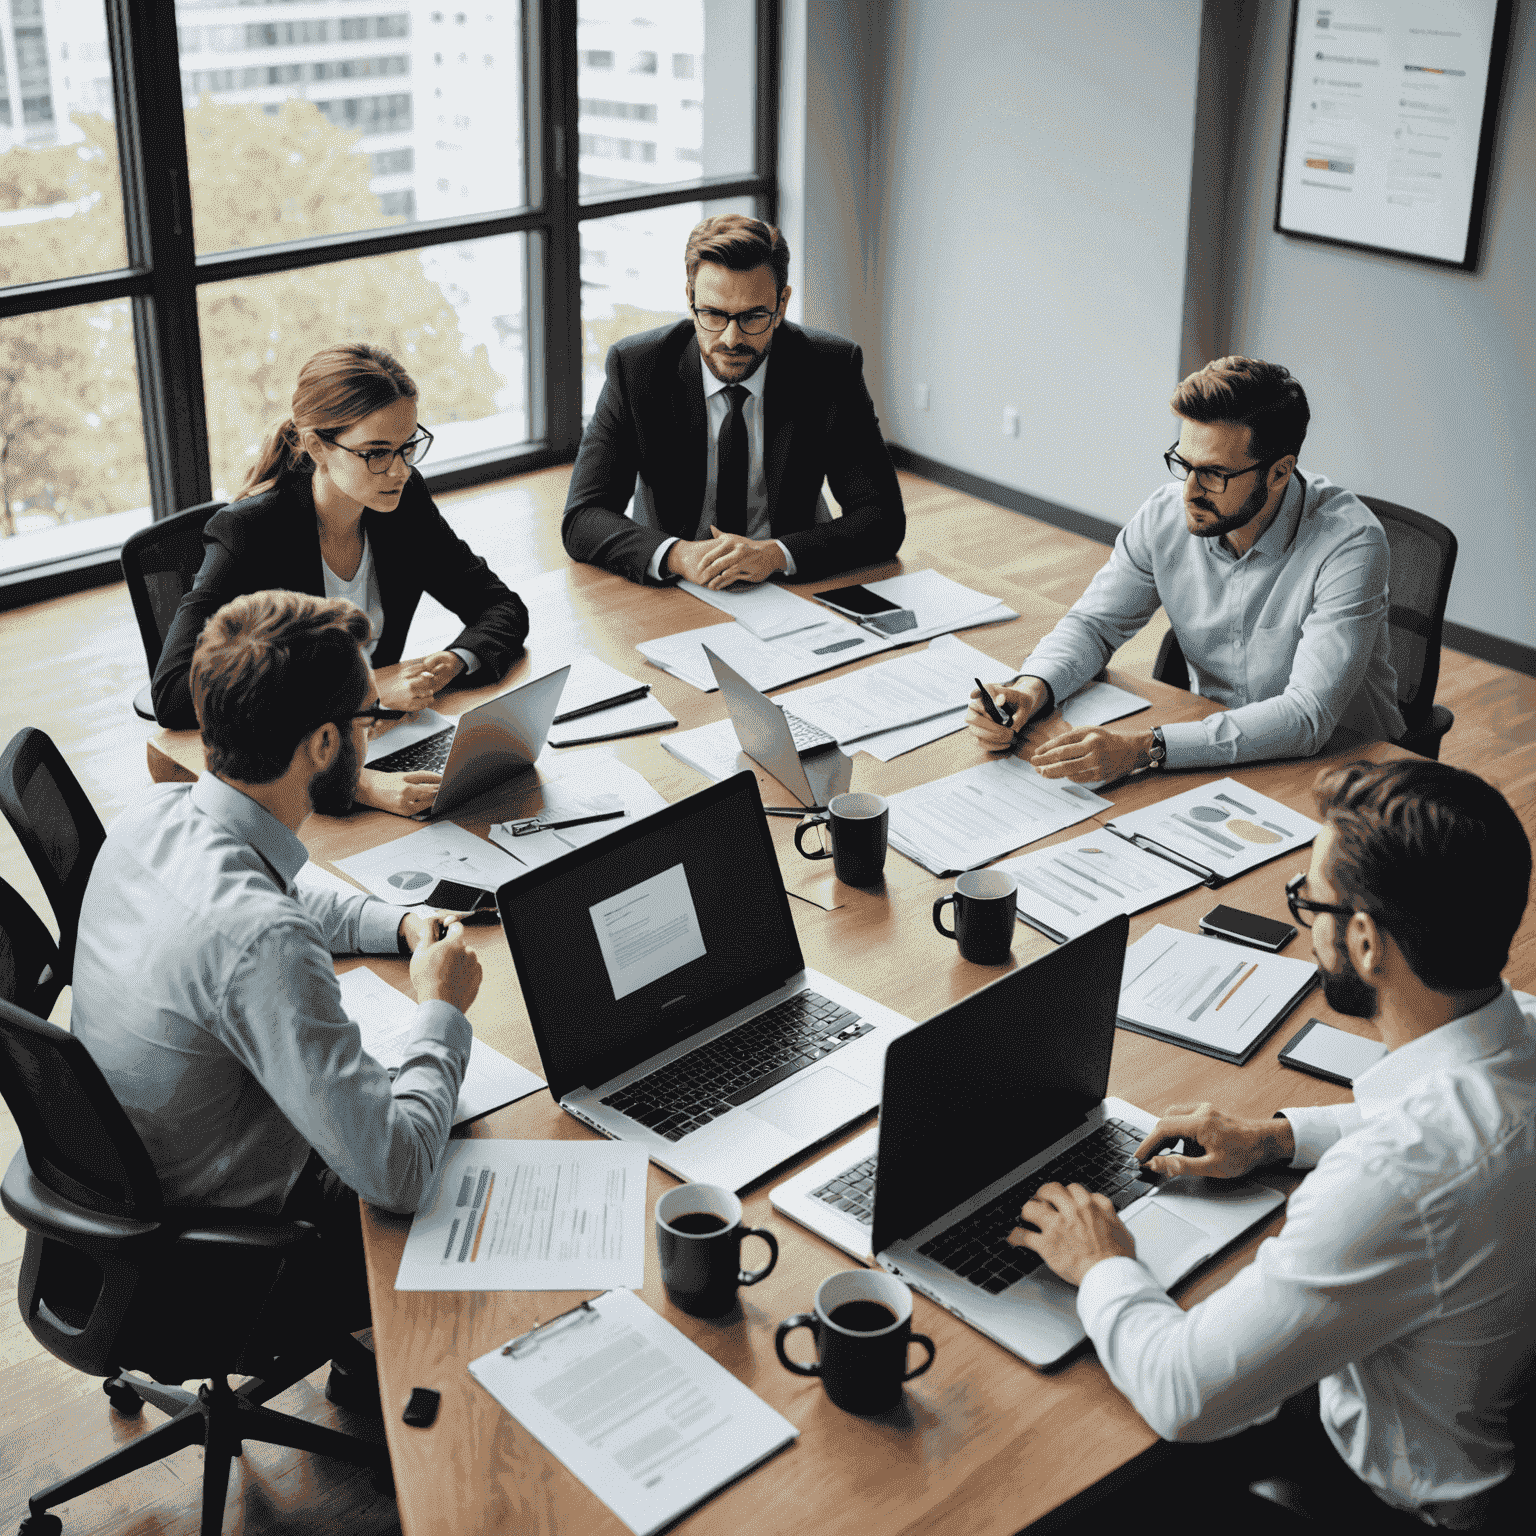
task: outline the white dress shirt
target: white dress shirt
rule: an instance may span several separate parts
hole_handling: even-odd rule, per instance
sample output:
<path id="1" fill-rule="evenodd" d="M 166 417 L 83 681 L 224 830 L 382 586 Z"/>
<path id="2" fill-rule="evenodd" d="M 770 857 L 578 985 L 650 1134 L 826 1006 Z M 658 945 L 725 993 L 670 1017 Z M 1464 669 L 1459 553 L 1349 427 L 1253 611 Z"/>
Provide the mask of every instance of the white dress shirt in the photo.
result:
<path id="1" fill-rule="evenodd" d="M 765 465 L 764 394 L 771 354 L 742 385 L 749 393 L 742 406 L 748 434 L 747 537 L 764 541 L 772 534 Z M 693 537 L 698 540 L 709 540 L 715 519 L 719 437 L 731 410 L 726 391 L 730 386 L 715 377 L 701 356 L 700 366 L 708 419 L 706 486 L 700 520 Z M 679 540 L 675 537 L 665 540 L 653 554 L 647 573 L 654 580 L 663 580 L 668 549 Z M 657 526 L 653 515 L 648 522 L 644 511 L 649 493 L 644 498 L 638 481 L 632 515 L 649 526 Z M 784 576 L 796 574 L 796 562 L 782 541 L 775 540 L 785 557 Z"/>
<path id="2" fill-rule="evenodd" d="M 1379 522 L 1357 497 L 1325 479 L 1296 470 L 1269 525 L 1246 553 L 1236 557 L 1219 538 L 1198 538 L 1187 532 L 1180 483 L 1159 487 L 1117 537 L 1111 556 L 1079 600 L 1023 664 L 1022 673 L 1047 681 L 1059 703 L 1101 671 L 1115 650 L 1141 630 L 1160 605 L 1165 608 L 1188 663 L 1192 690 L 1227 707 L 1225 714 L 1162 726 L 1169 769 L 1318 754 L 1341 725 L 1366 740 L 1399 739 L 1404 731 L 1389 648 L 1388 609 L 1389 547 Z"/>
<path id="3" fill-rule="evenodd" d="M 397 931 L 405 910 L 361 894 L 351 898 L 292 886 L 308 855 L 296 836 L 254 800 L 207 772 L 194 784 L 160 785 L 115 820 L 97 857 L 83 901 L 74 973 L 71 1028 L 97 1063 L 146 1146 L 168 1204 L 225 1206 L 266 1213 L 278 1212 L 313 1148 L 362 1199 L 394 1211 L 413 1211 L 436 1175 L 447 1142 L 471 1042 L 470 1024 L 458 1008 L 437 1000 L 419 1005 L 412 1044 L 395 1079 L 366 1051 L 342 1003 L 331 955 L 346 952 L 397 953 Z"/>
<path id="4" fill-rule="evenodd" d="M 1217 1440 L 1271 1416 L 1283 1400 L 1317 1382 L 1325 1430 L 1347 1464 L 1385 1502 L 1455 1528 L 1468 1502 L 1509 1476 L 1515 1459 L 1504 1421 L 1536 1349 L 1536 999 L 1506 987 L 1493 1002 L 1389 1053 L 1355 1082 L 1353 1105 L 1283 1111 L 1295 1130 L 1295 1166 L 1313 1169 L 1289 1202 L 1286 1225 L 1227 1286 L 1185 1313 L 1135 1259 L 1102 1260 L 1083 1277 L 1078 1312 L 1113 1382 L 1164 1439 Z"/>
<path id="5" fill-rule="evenodd" d="M 363 653 L 370 661 L 384 633 L 384 600 L 379 595 L 379 573 L 373 568 L 373 549 L 365 532 L 363 536 L 363 558 L 359 561 L 350 581 L 338 576 L 324 556 L 320 556 L 320 575 L 325 584 L 325 595 L 330 598 L 342 598 L 368 615 L 368 622 L 373 631 L 372 637 L 363 648 Z M 464 673 L 466 677 L 480 665 L 480 659 L 474 652 L 455 648 L 452 653 L 464 663 Z"/>

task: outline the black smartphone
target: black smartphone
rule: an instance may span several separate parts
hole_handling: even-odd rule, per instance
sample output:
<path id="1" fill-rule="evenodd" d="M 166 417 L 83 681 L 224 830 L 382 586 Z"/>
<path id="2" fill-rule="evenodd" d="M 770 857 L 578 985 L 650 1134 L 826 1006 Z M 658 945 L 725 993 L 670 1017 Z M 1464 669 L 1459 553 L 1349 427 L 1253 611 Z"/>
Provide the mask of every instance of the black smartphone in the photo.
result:
<path id="1" fill-rule="evenodd" d="M 1283 1065 L 1352 1089 L 1357 1077 L 1387 1054 L 1385 1044 L 1346 1032 L 1313 1018 L 1281 1049 L 1278 1060 Z"/>
<path id="2" fill-rule="evenodd" d="M 872 626 L 886 633 L 897 633 L 917 627 L 916 614 L 873 592 L 866 587 L 856 584 L 816 594 L 818 600 L 845 614 L 868 621 Z"/>
<path id="3" fill-rule="evenodd" d="M 1207 934 L 1270 952 L 1278 952 L 1295 937 L 1297 930 L 1293 925 L 1220 904 L 1200 919 L 1200 930 Z"/>
<path id="4" fill-rule="evenodd" d="M 435 1422 L 440 1402 L 440 1393 L 432 1389 L 417 1387 L 412 1390 L 410 1398 L 403 1414 L 403 1421 L 407 1426 L 425 1428 L 429 1427 Z"/>
<path id="5" fill-rule="evenodd" d="M 481 888 L 449 880 L 441 880 L 424 901 L 427 906 L 452 912 L 471 913 L 496 907 L 495 893 Z"/>

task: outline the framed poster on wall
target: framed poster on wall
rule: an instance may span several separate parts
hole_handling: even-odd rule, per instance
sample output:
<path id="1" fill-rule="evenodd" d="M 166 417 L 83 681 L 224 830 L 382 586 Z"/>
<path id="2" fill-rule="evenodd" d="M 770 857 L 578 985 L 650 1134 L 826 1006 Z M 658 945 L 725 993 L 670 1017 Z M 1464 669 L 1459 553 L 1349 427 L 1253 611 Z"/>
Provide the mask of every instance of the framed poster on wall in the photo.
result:
<path id="1" fill-rule="evenodd" d="M 1494 123 L 1511 21 L 1512 0 L 1293 0 L 1286 106 L 1274 227 L 1277 232 L 1468 270 L 1476 268 L 1493 144 Z"/>

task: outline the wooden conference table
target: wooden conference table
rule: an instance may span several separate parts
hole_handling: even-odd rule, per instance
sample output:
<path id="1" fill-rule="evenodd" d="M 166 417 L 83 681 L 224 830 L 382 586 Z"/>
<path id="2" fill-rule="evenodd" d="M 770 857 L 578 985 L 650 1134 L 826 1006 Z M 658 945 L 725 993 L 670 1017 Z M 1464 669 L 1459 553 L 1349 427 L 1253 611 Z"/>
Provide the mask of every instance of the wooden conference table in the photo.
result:
<path id="1" fill-rule="evenodd" d="M 799 1441 L 680 1522 L 688 1536 L 789 1533 L 812 1521 L 822 1533 L 1014 1533 L 1148 1449 L 1156 1439 L 1087 1349 L 1051 1374 L 1039 1373 L 918 1296 L 913 1326 L 935 1339 L 938 1359 L 890 1416 L 862 1420 L 833 1407 L 817 1381 L 788 1374 L 775 1359 L 773 1332 L 780 1318 L 809 1307 L 819 1281 L 852 1261 L 772 1210 L 767 1190 L 793 1171 L 788 1167 L 743 1194 L 748 1224 L 771 1227 L 781 1243 L 778 1267 L 724 1321 L 699 1321 L 670 1306 L 661 1282 L 649 1212 L 644 1300 L 799 1427 Z M 392 1286 L 410 1222 L 365 1209 L 364 1228 L 385 1418 L 402 1526 L 408 1534 L 494 1532 L 622 1533 L 618 1519 L 469 1377 L 466 1363 L 593 1293 L 396 1293 Z M 794 852 L 792 819 L 769 818 L 806 963 L 918 1020 L 931 1016 L 1003 972 L 968 964 L 930 925 L 931 901 L 952 887 L 892 851 L 882 892 L 849 888 Z M 520 587 L 532 613 L 532 650 L 501 686 L 540 674 L 587 650 L 648 683 L 685 729 L 724 717 L 723 702 L 653 668 L 633 651 L 635 642 L 711 622 L 715 614 L 681 591 L 642 589 L 589 567 L 566 567 Z M 1116 1037 L 1109 1091 L 1151 1110 L 1207 1098 L 1238 1114 L 1266 1116 L 1284 1105 L 1341 1102 L 1348 1092 L 1278 1066 L 1277 1050 L 1310 1015 L 1365 1034 L 1363 1026 L 1330 1013 L 1316 990 L 1241 1069 L 1122 1030 Z M 469 1016 L 477 1035 L 533 1071 L 541 1068 L 512 964 L 499 927 L 469 928 L 485 977 Z M 1285 919 L 1284 882 L 1309 860 L 1305 849 L 1211 891 L 1200 888 L 1131 919 L 1132 941 L 1158 921 L 1190 931 L 1217 900 Z M 656 735 L 595 747 L 545 751 L 538 776 L 555 779 L 605 751 L 644 774 L 670 802 L 704 786 L 700 776 L 671 757 Z M 965 732 L 887 763 L 856 755 L 852 787 L 889 793 L 954 772 L 987 756 Z M 338 819 L 313 816 L 302 831 L 314 860 L 326 864 L 418 829 L 411 823 L 375 811 Z M 469 1136 L 562 1139 L 593 1135 L 540 1092 L 462 1129 Z M 962 638 L 1014 667 L 1063 611 L 1042 598 L 1039 610 Z M 1319 759 L 1240 768 L 1242 781 L 1308 815 Z M 1145 724 L 1200 718 L 1214 707 L 1186 692 L 1110 672 L 1110 678 L 1152 700 Z M 147 748 L 154 779 L 186 778 L 203 767 L 195 733 L 159 732 Z M 1119 813 L 1223 775 L 1205 772 L 1157 774 L 1109 791 Z M 1284 1220 L 1280 1216 L 1178 1290 L 1185 1306 L 1220 1286 Z M 474 833 L 524 808 L 530 779 L 455 816 Z M 416 1385 L 442 1393 L 440 1416 L 428 1431 L 404 1427 L 399 1413 Z M 1048 941 L 1019 924 L 1011 964 L 1024 965 L 1050 949 Z M 406 961 L 371 956 L 366 963 L 409 992 Z M 1022 751 L 1066 728 L 1059 714 L 1035 725 Z M 499 690 L 447 694 L 450 714 Z M 649 1203 L 677 1181 L 652 1165 Z M 793 800 L 759 769 L 766 804 Z M 1381 744 L 1341 757 L 1401 755 Z M 1081 835 L 1087 822 L 1047 842 Z M 1307 957 L 1305 934 L 1290 952 Z"/>

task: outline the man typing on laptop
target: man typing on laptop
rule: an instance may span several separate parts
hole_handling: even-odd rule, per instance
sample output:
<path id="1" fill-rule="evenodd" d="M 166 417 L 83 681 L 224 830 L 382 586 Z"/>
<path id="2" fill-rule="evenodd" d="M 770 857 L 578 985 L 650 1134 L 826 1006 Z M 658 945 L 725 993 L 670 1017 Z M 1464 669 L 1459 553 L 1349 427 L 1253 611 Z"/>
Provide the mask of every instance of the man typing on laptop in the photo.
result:
<path id="1" fill-rule="evenodd" d="M 1025 1207 L 1014 1239 L 1078 1289 L 1077 1311 L 1113 1381 L 1164 1439 L 1226 1442 L 1183 1490 L 1293 1475 L 1326 1500 L 1330 1514 L 1378 1528 L 1400 1516 L 1457 1530 L 1482 1526 L 1515 1462 L 1507 1421 L 1536 1352 L 1536 1254 L 1529 1227 L 1536 1190 L 1536 999 L 1512 992 L 1499 975 L 1529 897 L 1530 841 L 1503 796 L 1470 773 L 1418 758 L 1378 765 L 1357 764 L 1323 775 L 1314 791 L 1325 822 L 1307 875 L 1287 889 L 1294 914 L 1309 927 L 1331 1007 L 1372 1021 L 1389 1053 L 1356 1080 L 1353 1104 L 1285 1111 L 1273 1120 L 1242 1121 L 1203 1104 L 1172 1109 L 1137 1153 L 1159 1174 L 1231 1178 L 1269 1161 L 1313 1170 L 1291 1199 L 1286 1225 L 1226 1287 L 1184 1312 L 1135 1260 L 1135 1243 L 1107 1200 L 1076 1185 L 1046 1184 Z"/>

